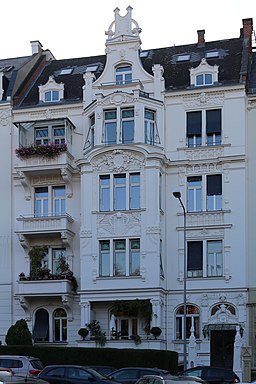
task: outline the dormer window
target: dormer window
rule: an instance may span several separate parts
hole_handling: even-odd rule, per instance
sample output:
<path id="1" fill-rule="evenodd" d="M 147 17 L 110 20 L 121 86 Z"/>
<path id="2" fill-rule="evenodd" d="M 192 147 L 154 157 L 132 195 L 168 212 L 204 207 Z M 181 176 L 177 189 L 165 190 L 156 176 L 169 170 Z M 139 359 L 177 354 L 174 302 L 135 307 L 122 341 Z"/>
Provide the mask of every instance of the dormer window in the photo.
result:
<path id="1" fill-rule="evenodd" d="M 52 102 L 59 101 L 60 99 L 59 95 L 59 91 L 48 91 L 44 93 L 44 101 L 47 102 Z"/>
<path id="2" fill-rule="evenodd" d="M 131 83 L 132 81 L 132 66 L 130 65 L 124 65 L 122 66 L 118 66 L 116 69 L 116 83 L 117 85 Z"/>
<path id="3" fill-rule="evenodd" d="M 201 74 L 196 76 L 196 86 L 211 85 L 213 84 L 213 78 L 212 74 L 206 73 L 205 74 Z"/>
<path id="4" fill-rule="evenodd" d="M 190 69 L 190 82 L 192 86 L 197 86 L 195 87 L 203 86 L 207 86 L 212 85 L 218 82 L 218 66 L 216 65 L 212 66 L 208 64 L 205 58 L 204 57 L 198 67 Z"/>
<path id="5" fill-rule="evenodd" d="M 58 102 L 64 98 L 64 84 L 62 83 L 58 83 L 54 80 L 53 76 L 50 76 L 48 81 L 46 84 L 38 86 L 39 90 L 39 100 L 42 102 Z"/>

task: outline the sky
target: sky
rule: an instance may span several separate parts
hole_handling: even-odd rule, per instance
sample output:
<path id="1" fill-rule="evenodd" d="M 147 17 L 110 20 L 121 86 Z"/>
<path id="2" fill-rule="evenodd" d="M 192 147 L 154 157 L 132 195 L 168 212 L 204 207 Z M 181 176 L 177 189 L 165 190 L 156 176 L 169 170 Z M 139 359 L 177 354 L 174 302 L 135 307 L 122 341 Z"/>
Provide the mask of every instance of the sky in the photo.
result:
<path id="1" fill-rule="evenodd" d="M 142 29 L 140 36 L 142 41 L 142 49 L 159 48 L 175 45 L 191 44 L 197 42 L 197 30 L 205 29 L 205 41 L 211 41 L 239 37 L 243 18 L 253 18 L 254 24 L 256 30 L 256 0 L 216 0 L 209 2 L 202 0 L 159 0 L 155 1 L 139 0 L 45 0 L 41 1 L 27 0 L 1 1 L 0 59 L 10 58 L 31 55 L 31 41 L 38 39 L 45 49 L 49 49 L 56 59 L 72 58 L 92 56 L 105 54 L 106 31 L 114 19 L 114 9 L 118 7 L 122 16 L 126 15 L 126 9 L 129 5 L 133 8 L 132 17 Z"/>

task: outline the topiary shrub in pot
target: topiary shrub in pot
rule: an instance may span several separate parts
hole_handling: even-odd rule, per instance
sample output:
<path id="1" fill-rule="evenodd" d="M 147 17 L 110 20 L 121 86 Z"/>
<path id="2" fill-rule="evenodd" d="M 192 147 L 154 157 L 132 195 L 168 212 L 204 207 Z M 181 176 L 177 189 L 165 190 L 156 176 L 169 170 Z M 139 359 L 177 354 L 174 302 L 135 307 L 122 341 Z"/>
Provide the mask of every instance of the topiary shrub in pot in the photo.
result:
<path id="1" fill-rule="evenodd" d="M 162 332 L 160 327 L 154 326 L 156 327 L 152 327 L 150 330 L 150 332 L 154 337 L 156 339 L 160 336 Z"/>
<path id="2" fill-rule="evenodd" d="M 78 334 L 83 338 L 81 339 L 85 340 L 89 332 L 90 331 L 86 328 L 81 328 L 78 330 Z"/>

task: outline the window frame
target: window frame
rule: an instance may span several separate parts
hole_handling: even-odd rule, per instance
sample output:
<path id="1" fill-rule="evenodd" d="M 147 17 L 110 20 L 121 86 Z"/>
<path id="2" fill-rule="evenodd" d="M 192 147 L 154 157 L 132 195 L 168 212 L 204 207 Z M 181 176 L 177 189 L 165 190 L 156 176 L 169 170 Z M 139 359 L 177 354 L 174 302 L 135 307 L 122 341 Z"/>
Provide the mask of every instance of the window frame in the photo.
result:
<path id="1" fill-rule="evenodd" d="M 222 145 L 222 118 L 223 112 L 221 107 L 219 108 L 212 108 L 208 109 L 192 110 L 186 111 L 186 146 L 189 148 L 195 148 L 205 146 L 209 147 L 218 146 Z"/>
<path id="2" fill-rule="evenodd" d="M 34 217 L 50 217 L 61 216 L 66 215 L 66 189 L 65 185 L 52 185 L 48 186 L 34 186 Z M 63 194 L 60 196 L 55 196 L 55 191 L 62 190 Z M 61 210 L 57 211 L 56 207 L 56 203 L 61 206 Z M 40 192 L 42 195 L 38 195 Z"/>
<path id="3" fill-rule="evenodd" d="M 192 335 L 191 334 L 190 330 L 192 325 L 194 326 L 194 331 L 195 337 L 196 339 L 200 339 L 200 309 L 196 306 L 191 304 L 187 304 L 186 307 L 186 339 L 190 339 L 188 338 Z M 175 339 L 178 340 L 184 340 L 184 335 L 183 337 L 184 329 L 184 305 L 181 305 L 176 309 L 175 314 Z"/>
<path id="4" fill-rule="evenodd" d="M 126 173 L 112 174 L 103 174 L 99 175 L 99 211 L 102 212 L 118 211 L 135 210 L 140 209 L 141 205 L 141 176 L 140 172 L 124 172 Z M 119 182 L 117 181 L 123 179 L 123 183 Z M 133 177 L 136 180 L 132 181 Z"/>
<path id="5" fill-rule="evenodd" d="M 197 278 L 224 278 L 224 242 L 222 238 L 216 238 L 214 239 L 191 240 L 186 242 L 187 252 L 186 256 L 187 258 L 187 277 L 192 279 Z M 190 251 L 193 247 L 192 244 L 195 245 L 195 243 L 200 244 L 198 248 L 200 255 L 196 257 L 198 258 L 198 268 L 191 268 L 197 261 L 193 260 L 194 256 Z M 214 244 L 220 247 L 214 252 L 209 250 L 209 244 L 214 245 Z M 209 273 L 210 262 L 209 261 L 212 254 L 213 263 L 212 273 Z M 194 246 L 194 250 L 196 249 Z"/>
<path id="6" fill-rule="evenodd" d="M 115 67 L 115 81 L 116 85 L 123 85 L 132 83 L 132 65 L 130 64 L 122 64 Z"/>
<path id="7" fill-rule="evenodd" d="M 140 267 L 141 269 L 141 239 L 136 237 L 137 238 L 119 238 L 104 240 L 105 239 L 99 240 L 99 277 L 121 278 L 132 277 L 139 277 L 141 274 Z M 139 248 L 131 250 L 131 244 L 136 242 L 139 244 Z M 136 272 L 131 269 L 132 262 L 134 257 L 138 260 L 135 260 Z M 105 244 L 109 246 L 107 248 L 105 251 L 102 246 Z M 105 266 L 103 269 L 103 265 Z"/>

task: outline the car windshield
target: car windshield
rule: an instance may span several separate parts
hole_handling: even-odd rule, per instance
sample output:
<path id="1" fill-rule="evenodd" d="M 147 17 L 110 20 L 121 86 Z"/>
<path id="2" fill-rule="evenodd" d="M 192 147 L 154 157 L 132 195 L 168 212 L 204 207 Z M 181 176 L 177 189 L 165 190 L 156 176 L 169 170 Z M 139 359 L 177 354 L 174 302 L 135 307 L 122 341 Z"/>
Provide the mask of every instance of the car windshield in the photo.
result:
<path id="1" fill-rule="evenodd" d="M 30 362 L 33 368 L 35 369 L 42 370 L 44 367 L 43 363 L 38 359 L 33 359 L 35 360 L 30 360 Z"/>

